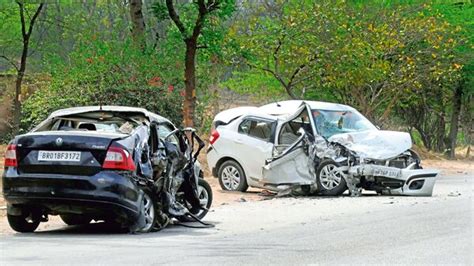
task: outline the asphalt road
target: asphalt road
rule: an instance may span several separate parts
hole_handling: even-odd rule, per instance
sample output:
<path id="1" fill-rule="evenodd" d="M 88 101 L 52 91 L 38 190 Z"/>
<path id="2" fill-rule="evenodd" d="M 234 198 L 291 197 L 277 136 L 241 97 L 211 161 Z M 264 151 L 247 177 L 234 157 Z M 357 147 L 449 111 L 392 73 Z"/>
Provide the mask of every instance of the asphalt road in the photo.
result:
<path id="1" fill-rule="evenodd" d="M 0 264 L 5 265 L 33 264 L 38 265 L 80 265 L 91 264 L 124 265 L 205 264 L 356 264 L 450 264 L 473 265 L 473 174 L 460 174 L 456 176 L 441 177 L 436 184 L 433 197 L 396 197 L 367 195 L 357 198 L 344 197 L 334 198 L 284 198 L 254 202 L 246 202 L 216 207 L 206 220 L 216 225 L 212 229 L 198 229 L 173 226 L 161 232 L 135 235 L 109 233 L 100 223 L 82 227 L 67 227 L 30 234 L 1 235 Z"/>

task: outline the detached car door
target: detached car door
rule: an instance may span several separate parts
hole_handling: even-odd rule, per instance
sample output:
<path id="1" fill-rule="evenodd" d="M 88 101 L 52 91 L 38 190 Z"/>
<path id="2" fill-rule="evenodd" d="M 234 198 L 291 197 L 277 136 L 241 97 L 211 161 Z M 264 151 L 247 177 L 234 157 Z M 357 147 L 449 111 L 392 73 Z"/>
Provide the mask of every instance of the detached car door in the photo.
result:
<path id="1" fill-rule="evenodd" d="M 246 171 L 247 177 L 256 181 L 262 178 L 262 165 L 264 165 L 266 159 L 271 158 L 272 154 L 276 125 L 276 120 L 273 120 L 256 117 L 244 117 L 238 126 L 236 139 L 234 139 L 236 152 Z"/>

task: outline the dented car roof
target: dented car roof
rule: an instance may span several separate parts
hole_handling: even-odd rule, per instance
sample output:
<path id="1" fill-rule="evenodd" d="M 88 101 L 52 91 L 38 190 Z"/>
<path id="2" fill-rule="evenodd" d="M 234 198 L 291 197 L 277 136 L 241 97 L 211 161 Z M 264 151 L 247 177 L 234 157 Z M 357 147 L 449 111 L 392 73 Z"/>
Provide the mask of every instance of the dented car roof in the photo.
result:
<path id="1" fill-rule="evenodd" d="M 275 118 L 284 118 L 289 115 L 293 115 L 303 104 L 308 104 L 311 109 L 316 109 L 332 111 L 355 111 L 357 110 L 347 105 L 325 102 L 314 101 L 292 100 L 288 100 L 267 104 L 259 107 L 251 106 L 245 106 L 237 107 L 229 109 L 222 111 L 215 116 L 214 121 L 221 121 L 225 123 L 228 123 L 234 119 L 243 115 L 253 115 L 268 119 Z"/>
<path id="2" fill-rule="evenodd" d="M 87 106 L 83 107 L 74 107 L 70 108 L 62 109 L 55 111 L 50 114 L 49 119 L 57 117 L 66 116 L 90 112 L 102 111 L 117 112 L 122 112 L 141 113 L 152 120 L 159 122 L 170 122 L 169 120 L 161 116 L 154 113 L 150 112 L 143 108 L 132 107 L 124 106 Z"/>
<path id="3" fill-rule="evenodd" d="M 282 115 L 286 115 L 293 114 L 301 105 L 305 103 L 309 105 L 311 109 L 315 109 L 341 111 L 351 111 L 356 109 L 346 105 L 326 102 L 313 101 L 293 100 L 289 100 L 287 101 L 283 101 L 271 103 L 260 107 L 258 109 L 268 114 L 279 116 Z"/>

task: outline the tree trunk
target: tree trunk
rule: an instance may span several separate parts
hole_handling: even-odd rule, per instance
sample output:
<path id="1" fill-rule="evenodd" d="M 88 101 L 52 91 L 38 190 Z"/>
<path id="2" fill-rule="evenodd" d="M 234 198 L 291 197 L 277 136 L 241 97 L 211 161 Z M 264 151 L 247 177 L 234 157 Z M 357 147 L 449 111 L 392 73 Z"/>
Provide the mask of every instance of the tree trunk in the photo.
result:
<path id="1" fill-rule="evenodd" d="M 13 133 L 16 135 L 19 131 L 20 122 L 21 114 L 21 88 L 24 75 L 25 71 L 26 57 L 26 55 L 24 61 L 23 59 L 23 55 L 22 55 L 22 59 L 20 68 L 18 72 L 17 71 L 17 76 L 15 84 L 15 90 L 14 111 L 14 128 Z M 23 49 L 23 53 L 22 54 L 26 54 L 27 53 L 27 49 Z"/>
<path id="2" fill-rule="evenodd" d="M 449 139 L 449 152 L 448 154 L 449 158 L 454 159 L 455 157 L 455 150 L 457 142 L 457 138 L 459 122 L 459 118 L 461 110 L 462 104 L 462 100 L 463 88 L 461 83 L 459 83 L 455 90 L 453 97 L 453 108 L 450 128 Z"/>
<path id="3" fill-rule="evenodd" d="M 435 130 L 435 136 L 434 134 L 435 140 L 435 151 L 438 152 L 442 153 L 445 152 L 445 137 L 446 125 L 445 116 L 444 112 L 440 114 L 439 115 L 438 123 L 438 127 Z"/>
<path id="4" fill-rule="evenodd" d="M 432 150 L 432 146 L 430 137 L 426 134 L 424 130 L 422 130 L 420 126 L 415 125 L 414 127 L 416 128 L 419 133 L 424 146 L 429 150 Z"/>
<path id="5" fill-rule="evenodd" d="M 24 6 L 22 2 L 16 2 L 19 6 L 20 10 L 20 18 L 22 33 L 23 42 L 23 46 L 21 58 L 20 65 L 17 72 L 17 76 L 15 84 L 14 116 L 14 120 L 15 124 L 13 133 L 16 134 L 19 132 L 21 113 L 21 88 L 26 69 L 26 63 L 28 54 L 29 42 L 34 24 L 43 7 L 44 4 L 41 3 L 38 7 L 35 13 L 31 18 L 28 29 L 28 31 L 26 25 L 24 11 Z"/>
<path id="6" fill-rule="evenodd" d="M 194 116 L 196 101 L 196 83 L 195 68 L 195 64 L 197 45 L 196 40 L 187 40 L 186 43 L 185 66 L 185 97 L 183 107 L 183 111 L 184 125 L 190 127 L 194 127 Z"/>
<path id="7" fill-rule="evenodd" d="M 146 48 L 145 47 L 145 34 L 144 36 L 145 28 L 145 23 L 143 15 L 142 6 L 142 0 L 130 0 L 130 14 L 132 25 L 132 36 L 134 41 L 136 45 L 142 49 Z"/>

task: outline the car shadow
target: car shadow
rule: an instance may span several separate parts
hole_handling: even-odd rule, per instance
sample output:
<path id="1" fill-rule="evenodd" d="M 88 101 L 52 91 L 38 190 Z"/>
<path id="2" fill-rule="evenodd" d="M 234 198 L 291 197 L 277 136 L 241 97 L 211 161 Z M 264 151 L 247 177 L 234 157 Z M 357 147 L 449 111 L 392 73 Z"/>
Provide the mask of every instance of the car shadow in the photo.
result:
<path id="1" fill-rule="evenodd" d="M 342 195 L 336 196 L 332 196 L 317 194 L 311 194 L 307 195 L 299 194 L 294 194 L 278 195 L 277 193 L 271 194 L 266 195 L 261 193 L 260 194 L 262 198 L 260 199 L 261 201 L 270 200 L 281 198 L 288 198 L 311 199 L 327 199 L 348 198 L 368 198 L 373 197 L 382 198 L 387 197 L 385 198 L 399 197 L 403 197 L 405 196 L 395 195 L 386 195 L 384 194 L 382 195 L 375 192 L 370 191 L 366 191 L 362 192 L 362 194 L 358 196 L 351 196 L 348 191 L 345 191 Z"/>
<path id="2" fill-rule="evenodd" d="M 137 237 L 144 238 L 176 235 L 180 235 L 184 234 L 194 236 L 202 236 L 211 234 L 216 231 L 213 229 L 217 222 L 211 222 L 207 221 L 206 223 L 211 225 L 206 227 L 201 224 L 195 222 L 189 223 L 185 223 L 171 224 L 162 230 L 146 233 L 136 233 L 112 226 L 104 222 L 95 222 L 85 225 L 77 225 L 71 226 L 65 225 L 60 227 L 50 228 L 44 228 L 33 233 L 18 233 L 14 235 L 18 237 L 29 236 L 42 237 L 65 236 L 120 236 Z"/>

